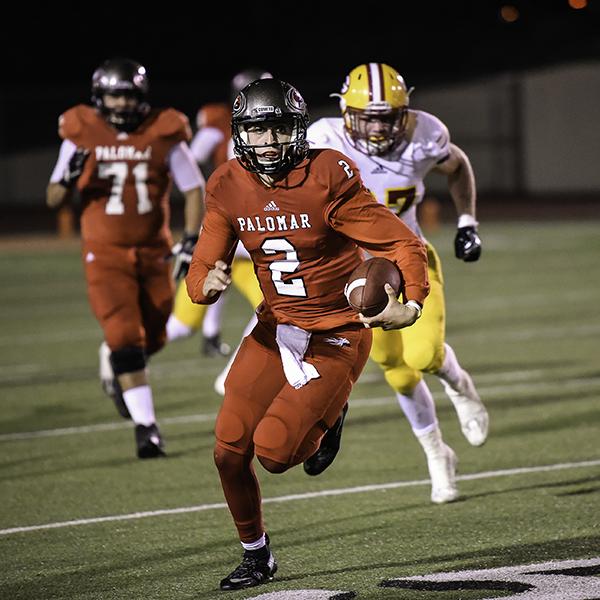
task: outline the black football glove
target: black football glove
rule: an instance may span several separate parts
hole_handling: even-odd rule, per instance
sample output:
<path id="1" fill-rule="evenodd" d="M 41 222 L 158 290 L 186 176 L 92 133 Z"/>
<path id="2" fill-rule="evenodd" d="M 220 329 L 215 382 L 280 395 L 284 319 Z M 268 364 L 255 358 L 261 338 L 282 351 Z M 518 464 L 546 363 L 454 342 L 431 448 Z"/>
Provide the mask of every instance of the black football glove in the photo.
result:
<path id="1" fill-rule="evenodd" d="M 478 260 L 481 254 L 481 240 L 474 226 L 466 226 L 458 228 L 454 241 L 455 254 L 456 258 L 461 259 L 466 262 L 473 262 Z"/>
<path id="2" fill-rule="evenodd" d="M 78 147 L 72 156 L 64 173 L 62 178 L 59 183 L 66 188 L 71 188 L 76 182 L 82 174 L 85 163 L 89 156 L 90 151 L 82 147 Z"/>
<path id="3" fill-rule="evenodd" d="M 198 234 L 187 234 L 186 232 L 180 242 L 176 243 L 172 248 L 172 254 L 175 258 L 173 269 L 173 276 L 176 281 L 178 281 L 187 275 L 190 265 L 195 246 L 198 240 Z"/>

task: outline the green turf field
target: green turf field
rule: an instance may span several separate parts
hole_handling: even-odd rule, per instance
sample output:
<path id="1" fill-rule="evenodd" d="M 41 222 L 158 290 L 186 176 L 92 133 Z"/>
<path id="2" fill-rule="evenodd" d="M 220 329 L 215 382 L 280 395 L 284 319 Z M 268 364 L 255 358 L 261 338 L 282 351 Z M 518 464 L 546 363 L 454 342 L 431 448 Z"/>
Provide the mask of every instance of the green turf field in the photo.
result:
<path id="1" fill-rule="evenodd" d="M 296 600 L 322 600 L 333 597 L 392 600 L 470 600 L 549 592 L 526 598 L 600 598 L 600 238 L 598 222 L 494 223 L 480 227 L 485 249 L 480 263 L 466 264 L 452 258 L 453 229 L 446 227 L 430 235 L 444 263 L 448 311 L 447 337 L 463 365 L 469 369 L 491 414 L 490 440 L 482 448 L 471 448 L 461 434 L 455 414 L 436 379 L 429 378 L 444 436 L 459 456 L 461 502 L 440 506 L 431 505 L 424 456 L 377 368 L 370 362 L 353 393 L 341 451 L 334 465 L 319 478 L 308 478 L 299 467 L 283 475 L 272 475 L 257 467 L 265 502 L 265 519 L 280 569 L 273 583 L 244 592 L 219 592 L 217 582 L 239 563 L 241 552 L 212 461 L 213 421 L 220 400 L 211 387 L 225 360 L 201 358 L 199 336 L 167 346 L 150 364 L 156 407 L 169 455 L 165 460 L 139 461 L 134 456 L 133 431 L 102 394 L 97 376 L 97 350 L 102 335 L 88 308 L 77 249 L 3 250 L 0 257 L 0 381 L 2 415 L 0 430 L 0 599 L 68 599 L 103 600 L 253 598 Z M 433 573 L 509 567 L 552 562 L 557 564 L 528 570 L 542 573 L 528 589 L 519 570 L 450 576 L 459 583 L 432 583 Z M 230 294 L 224 338 L 234 346 L 251 310 L 235 291 Z M 381 581 L 423 575 L 427 578 L 398 587 L 380 587 Z"/>

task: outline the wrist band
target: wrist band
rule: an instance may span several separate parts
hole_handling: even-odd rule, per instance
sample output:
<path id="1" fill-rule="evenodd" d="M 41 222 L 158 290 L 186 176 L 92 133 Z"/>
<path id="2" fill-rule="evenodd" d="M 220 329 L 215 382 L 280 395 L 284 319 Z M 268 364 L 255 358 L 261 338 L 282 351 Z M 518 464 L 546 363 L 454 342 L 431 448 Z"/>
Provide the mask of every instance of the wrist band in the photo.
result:
<path id="1" fill-rule="evenodd" d="M 418 302 L 414 300 L 410 300 L 406 302 L 405 306 L 410 306 L 416 309 L 417 311 L 417 319 L 421 317 L 422 309 Z"/>

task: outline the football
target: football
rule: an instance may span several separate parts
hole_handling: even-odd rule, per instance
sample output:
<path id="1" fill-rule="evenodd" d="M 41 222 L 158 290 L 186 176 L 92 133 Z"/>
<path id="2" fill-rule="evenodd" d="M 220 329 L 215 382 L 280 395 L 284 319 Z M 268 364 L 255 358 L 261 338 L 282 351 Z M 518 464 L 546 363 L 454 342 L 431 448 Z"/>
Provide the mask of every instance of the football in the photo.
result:
<path id="1" fill-rule="evenodd" d="M 362 262 L 351 274 L 345 288 L 345 295 L 350 306 L 356 311 L 367 317 L 374 316 L 384 309 L 388 301 L 388 296 L 384 288 L 385 282 L 390 284 L 398 297 L 401 289 L 402 281 L 401 273 L 395 263 L 385 258 L 375 257 Z"/>

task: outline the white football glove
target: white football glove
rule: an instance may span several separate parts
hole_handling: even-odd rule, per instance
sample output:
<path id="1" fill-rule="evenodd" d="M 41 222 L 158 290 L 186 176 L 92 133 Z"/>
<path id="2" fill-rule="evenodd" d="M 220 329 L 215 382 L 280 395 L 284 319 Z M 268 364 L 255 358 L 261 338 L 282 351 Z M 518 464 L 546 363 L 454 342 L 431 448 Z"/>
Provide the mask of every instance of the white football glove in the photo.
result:
<path id="1" fill-rule="evenodd" d="M 175 258 L 173 269 L 173 276 L 176 281 L 178 281 L 186 276 L 189 270 L 190 265 L 195 246 L 198 240 L 198 234 L 187 234 L 186 232 L 181 240 L 172 247 L 172 254 Z"/>

